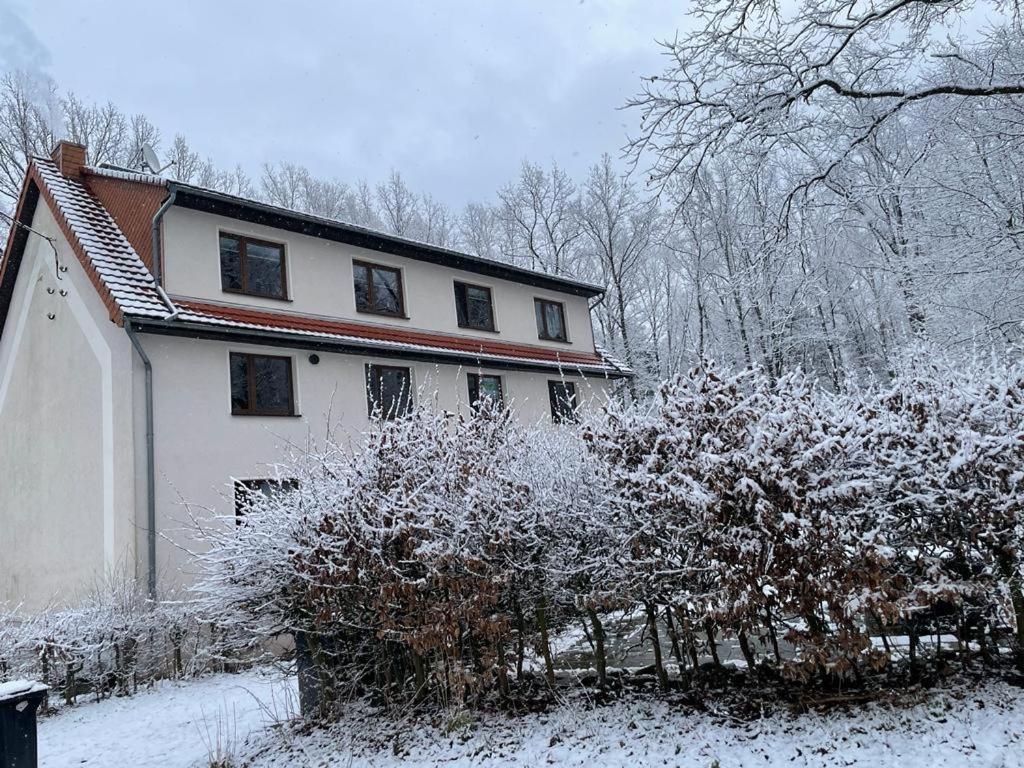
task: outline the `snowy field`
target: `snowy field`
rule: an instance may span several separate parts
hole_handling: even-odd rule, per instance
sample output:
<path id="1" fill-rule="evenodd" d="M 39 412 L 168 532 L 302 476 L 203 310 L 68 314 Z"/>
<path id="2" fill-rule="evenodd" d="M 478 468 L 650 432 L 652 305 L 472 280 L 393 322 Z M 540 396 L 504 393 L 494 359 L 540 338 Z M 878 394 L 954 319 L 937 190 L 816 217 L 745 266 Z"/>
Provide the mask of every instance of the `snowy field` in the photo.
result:
<path id="1" fill-rule="evenodd" d="M 566 707 L 552 713 L 513 719 L 500 714 L 461 723 L 451 731 L 415 721 L 386 726 L 379 717 L 357 711 L 333 728 L 309 733 L 276 725 L 294 711 L 294 681 L 271 672 L 255 671 L 237 675 L 219 675 L 191 683 L 165 684 L 132 698 L 84 704 L 44 719 L 40 727 L 40 757 L 43 768 L 147 766 L 179 767 L 208 766 L 215 755 L 231 755 L 233 766 L 482 766 L 721 766 L 899 766 L 903 768 L 952 768 L 963 765 L 996 768 L 1024 768 L 1024 690 L 997 682 L 979 690 L 963 688 L 931 694 L 909 709 L 875 705 L 849 712 L 776 716 L 745 723 L 677 707 L 655 700 L 635 701 L 592 709 Z"/>

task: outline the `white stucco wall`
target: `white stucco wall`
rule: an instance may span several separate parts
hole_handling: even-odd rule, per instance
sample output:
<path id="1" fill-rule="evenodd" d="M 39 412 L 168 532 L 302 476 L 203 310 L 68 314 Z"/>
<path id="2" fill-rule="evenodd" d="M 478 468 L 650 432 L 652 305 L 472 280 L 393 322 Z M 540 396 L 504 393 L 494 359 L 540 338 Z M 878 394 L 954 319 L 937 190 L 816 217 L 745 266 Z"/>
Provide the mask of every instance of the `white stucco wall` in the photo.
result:
<path id="1" fill-rule="evenodd" d="M 593 333 L 587 299 L 377 252 L 187 209 L 171 208 L 164 220 L 164 284 L 170 294 L 277 310 L 313 314 L 500 341 L 532 344 L 556 349 L 593 352 Z M 244 296 L 221 291 L 219 237 L 221 231 L 284 243 L 289 301 Z M 352 270 L 353 259 L 401 268 L 408 320 L 356 312 Z M 453 283 L 457 280 L 487 286 L 492 289 L 497 333 L 460 328 L 457 323 Z M 538 340 L 534 307 L 534 297 L 564 302 L 569 343 Z"/>
<path id="2" fill-rule="evenodd" d="M 113 569 L 126 568 L 144 582 L 146 575 L 146 506 L 143 368 L 124 330 L 110 322 L 106 307 L 60 232 L 45 203 L 40 203 L 33 227 L 58 239 L 61 263 L 68 267 L 59 282 L 50 246 L 34 235 L 29 240 L 0 347 L 0 461 L 5 473 L 0 488 L 0 601 L 20 603 L 31 611 L 52 603 L 69 604 Z M 307 351 L 143 335 L 139 336 L 153 363 L 157 470 L 158 583 L 163 587 L 190 581 L 187 549 L 192 548 L 188 504 L 198 516 L 232 512 L 232 480 L 272 476 L 271 466 L 285 458 L 287 446 L 325 437 L 328 411 L 341 434 L 358 435 L 368 424 L 365 381 L 366 363 L 410 366 L 419 399 L 428 398 L 447 411 L 468 407 L 467 371 L 501 375 L 505 398 L 525 421 L 550 421 L 547 381 L 561 375 L 457 367 L 319 352 L 320 364 L 311 365 Z M 165 220 L 166 282 L 169 292 L 198 298 L 588 352 L 594 350 L 587 300 L 185 210 L 172 209 Z M 218 232 L 222 229 L 286 243 L 291 303 L 243 297 L 220 290 Z M 229 351 L 261 352 L 291 356 L 299 416 L 273 418 L 230 415 Z M 409 320 L 361 315 L 355 311 L 351 259 L 355 258 L 402 267 Z M 457 327 L 452 283 L 456 278 L 492 287 L 499 334 L 469 331 Z M 533 297 L 564 301 L 570 344 L 538 341 L 534 318 Z M 604 401 L 608 381 L 569 376 L 585 402 Z"/>
<path id="3" fill-rule="evenodd" d="M 467 407 L 468 389 L 466 374 L 470 371 L 502 375 L 505 398 L 522 420 L 551 422 L 547 380 L 560 378 L 558 374 L 498 371 L 318 352 L 320 363 L 310 364 L 308 351 L 144 335 L 141 339 L 151 359 L 154 372 L 158 526 L 168 537 L 159 541 L 159 571 L 165 584 L 175 579 L 179 568 L 186 568 L 183 580 L 188 581 L 187 557 L 180 547 L 189 548 L 191 536 L 188 503 L 199 516 L 232 513 L 231 478 L 247 479 L 273 476 L 272 465 L 285 459 L 289 444 L 304 446 L 309 438 L 322 443 L 328 429 L 328 413 L 340 436 L 358 440 L 358 433 L 368 425 L 365 366 L 370 363 L 411 367 L 418 399 L 435 398 L 438 407 L 452 411 Z M 231 416 L 228 356 L 231 351 L 291 356 L 298 417 Z M 584 403 L 604 402 L 608 381 L 565 377 L 577 383 L 578 394 Z"/>
<path id="4" fill-rule="evenodd" d="M 61 263 L 68 267 L 58 281 L 53 252 L 38 236 L 30 236 L 14 291 L 14 297 L 0 344 L 0 467 L 4 468 L 0 489 L 0 600 L 35 610 L 49 603 L 65 604 L 74 600 L 113 568 L 135 568 L 134 547 L 135 521 L 130 352 L 124 332 L 111 323 L 106 309 L 59 230 L 47 206 L 41 201 L 33 222 L 34 228 L 57 239 Z"/>

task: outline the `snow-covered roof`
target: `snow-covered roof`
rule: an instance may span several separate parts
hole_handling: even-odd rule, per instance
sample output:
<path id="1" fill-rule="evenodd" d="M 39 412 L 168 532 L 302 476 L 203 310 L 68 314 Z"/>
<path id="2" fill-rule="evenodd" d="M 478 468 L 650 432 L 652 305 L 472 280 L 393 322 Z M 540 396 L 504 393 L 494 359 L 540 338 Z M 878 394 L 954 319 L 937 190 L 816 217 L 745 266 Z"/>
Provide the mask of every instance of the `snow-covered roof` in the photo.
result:
<path id="1" fill-rule="evenodd" d="M 169 311 L 157 292 L 154 277 L 109 213 L 81 182 L 62 175 L 54 162 L 43 158 L 35 158 L 31 164 L 38 177 L 41 194 L 50 201 L 59 222 L 83 261 L 83 266 L 97 284 L 108 303 L 113 302 L 119 314 L 151 317 L 166 316 Z"/>
<path id="2" fill-rule="evenodd" d="M 86 172 L 92 175 L 121 180 L 145 183 L 157 186 L 167 187 L 168 179 L 159 175 L 105 165 L 100 166 L 85 166 Z"/>

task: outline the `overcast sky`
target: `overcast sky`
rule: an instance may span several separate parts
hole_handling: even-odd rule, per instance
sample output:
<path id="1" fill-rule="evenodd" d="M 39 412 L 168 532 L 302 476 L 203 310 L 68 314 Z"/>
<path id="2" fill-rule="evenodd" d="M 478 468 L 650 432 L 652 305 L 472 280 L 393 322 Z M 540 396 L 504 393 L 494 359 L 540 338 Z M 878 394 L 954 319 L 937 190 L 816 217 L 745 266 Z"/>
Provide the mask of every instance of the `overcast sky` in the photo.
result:
<path id="1" fill-rule="evenodd" d="M 604 151 L 618 154 L 638 116 L 619 107 L 638 90 L 640 77 L 661 70 L 657 39 L 671 38 L 685 22 L 685 2 L 664 0 L 503 0 L 405 0 L 267 3 L 234 1 L 149 3 L 131 0 L 0 0 L 0 70 L 18 68 L 45 72 L 62 87 L 90 100 L 112 101 L 128 112 L 145 112 L 169 139 L 182 131 L 198 151 L 225 167 L 240 162 L 254 175 L 265 160 L 288 159 L 340 180 L 381 180 L 392 166 L 401 170 L 414 190 L 429 191 L 454 206 L 488 197 L 515 174 L 521 160 L 556 161 L 578 176 Z"/>

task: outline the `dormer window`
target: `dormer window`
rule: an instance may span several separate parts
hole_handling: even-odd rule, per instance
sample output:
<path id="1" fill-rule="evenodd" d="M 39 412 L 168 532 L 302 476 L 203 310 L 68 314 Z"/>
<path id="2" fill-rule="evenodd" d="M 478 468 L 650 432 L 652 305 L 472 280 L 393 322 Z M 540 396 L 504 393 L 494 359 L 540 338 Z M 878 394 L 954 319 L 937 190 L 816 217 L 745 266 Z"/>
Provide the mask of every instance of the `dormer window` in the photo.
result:
<path id="1" fill-rule="evenodd" d="M 405 317 L 404 298 L 401 279 L 401 271 L 397 268 L 357 261 L 353 261 L 353 268 L 356 308 L 360 312 L 400 317 Z"/>
<path id="2" fill-rule="evenodd" d="M 457 320 L 459 327 L 478 330 L 495 331 L 495 326 L 491 288 L 456 281 L 454 285 Z"/>
<path id="3" fill-rule="evenodd" d="M 223 291 L 267 298 L 287 299 L 284 246 L 240 235 L 220 233 L 220 259 L 222 286 Z"/>
<path id="4" fill-rule="evenodd" d="M 567 335 L 563 303 L 537 298 L 535 302 L 535 311 L 538 337 L 543 340 L 567 342 Z"/>

